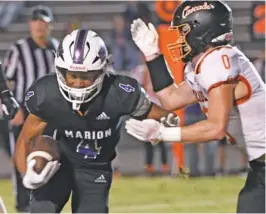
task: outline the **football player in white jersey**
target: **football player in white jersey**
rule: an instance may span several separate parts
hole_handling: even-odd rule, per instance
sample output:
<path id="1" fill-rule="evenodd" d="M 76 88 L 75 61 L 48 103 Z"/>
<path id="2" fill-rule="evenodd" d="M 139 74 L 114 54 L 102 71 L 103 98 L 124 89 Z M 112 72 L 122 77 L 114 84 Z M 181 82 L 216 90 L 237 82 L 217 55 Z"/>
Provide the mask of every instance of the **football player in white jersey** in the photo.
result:
<path id="1" fill-rule="evenodd" d="M 166 127 L 154 120 L 144 120 L 140 121 L 132 119 L 126 122 L 127 132 L 140 140 L 156 143 L 161 140 L 165 141 L 190 142 L 204 142 L 223 139 L 226 135 L 231 144 L 239 145 L 244 144 L 247 151 L 251 168 L 249 172 L 245 185 L 239 194 L 237 212 L 265 213 L 265 93 L 265 86 L 251 62 L 237 47 L 230 45 L 233 39 L 232 12 L 226 3 L 219 1 L 183 1 L 176 9 L 169 30 L 177 35 L 176 43 L 167 45 L 173 60 L 177 62 L 182 59 L 185 64 L 185 81 L 176 87 L 163 57 L 160 53 L 158 45 L 158 34 L 151 22 L 147 25 L 140 19 L 135 20 L 131 26 L 132 37 L 136 44 L 145 56 L 150 73 L 154 89 L 164 108 L 171 110 L 179 109 L 195 102 L 199 102 L 203 111 L 209 115 L 207 119 L 188 126 L 177 127 Z"/>

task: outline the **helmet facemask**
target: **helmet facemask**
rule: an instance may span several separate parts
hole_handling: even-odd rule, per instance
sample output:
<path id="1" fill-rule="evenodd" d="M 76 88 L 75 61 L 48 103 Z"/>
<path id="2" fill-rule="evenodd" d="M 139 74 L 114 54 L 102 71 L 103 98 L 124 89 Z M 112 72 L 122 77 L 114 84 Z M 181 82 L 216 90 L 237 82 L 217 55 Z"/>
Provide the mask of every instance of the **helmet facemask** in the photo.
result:
<path id="1" fill-rule="evenodd" d="M 190 53 L 192 49 L 190 45 L 187 43 L 186 38 L 187 34 L 191 31 L 191 28 L 189 24 L 186 23 L 178 26 L 170 26 L 168 29 L 168 30 L 173 32 L 177 34 L 176 35 L 177 39 L 175 43 L 168 44 L 167 47 L 174 62 L 178 62 L 181 59 L 185 59 Z"/>
<path id="2" fill-rule="evenodd" d="M 90 86 L 82 88 L 76 88 L 68 86 L 66 79 L 67 72 L 72 73 L 70 74 L 75 75 L 75 71 L 66 71 L 68 70 L 62 68 L 56 67 L 57 77 L 58 82 L 59 84 L 59 88 L 62 94 L 66 100 L 72 103 L 72 106 L 74 110 L 79 110 L 81 104 L 86 103 L 90 101 L 101 91 L 104 78 L 104 77 L 106 73 L 104 70 L 92 71 L 88 71 L 84 74 L 88 75 L 87 79 L 89 79 L 93 82 Z M 77 74 L 79 73 L 78 71 Z"/>

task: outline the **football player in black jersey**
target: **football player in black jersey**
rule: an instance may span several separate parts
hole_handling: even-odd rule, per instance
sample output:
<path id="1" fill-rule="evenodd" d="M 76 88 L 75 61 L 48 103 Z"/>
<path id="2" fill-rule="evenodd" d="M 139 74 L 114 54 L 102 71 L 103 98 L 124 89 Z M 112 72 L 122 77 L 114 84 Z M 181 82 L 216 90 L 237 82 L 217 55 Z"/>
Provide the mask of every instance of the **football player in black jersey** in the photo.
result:
<path id="1" fill-rule="evenodd" d="M 60 212 L 69 198 L 72 191 L 72 213 L 108 213 L 108 199 L 109 191 L 112 181 L 112 173 L 111 162 L 116 156 L 115 149 L 120 137 L 121 117 L 127 115 L 140 119 L 148 118 L 159 119 L 169 113 L 152 103 L 136 80 L 128 77 L 112 74 L 107 71 L 108 55 L 104 41 L 94 32 L 89 30 L 75 30 L 64 38 L 58 48 L 55 60 L 56 72 L 45 76 L 34 82 L 27 92 L 25 99 L 26 106 L 30 114 L 25 122 L 17 143 L 15 158 L 15 163 L 23 177 L 23 183 L 27 188 L 32 189 L 31 212 L 54 213 Z M 42 173 L 38 174 L 32 170 L 36 160 L 27 159 L 27 146 L 31 139 L 42 134 L 47 125 L 52 126 L 55 130 L 54 136 L 57 137 L 61 152 L 61 165 L 55 161 L 51 161 L 47 164 Z M 49 155 L 43 153 L 43 157 L 49 160 Z"/>

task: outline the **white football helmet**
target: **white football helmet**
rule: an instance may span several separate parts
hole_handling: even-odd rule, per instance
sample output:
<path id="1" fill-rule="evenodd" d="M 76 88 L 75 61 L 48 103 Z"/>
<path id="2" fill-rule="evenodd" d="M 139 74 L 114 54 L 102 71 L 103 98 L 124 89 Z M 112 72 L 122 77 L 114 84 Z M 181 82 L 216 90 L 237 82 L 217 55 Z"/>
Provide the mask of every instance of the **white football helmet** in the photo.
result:
<path id="1" fill-rule="evenodd" d="M 79 110 L 81 104 L 88 102 L 94 98 L 100 91 L 103 83 L 104 77 L 107 71 L 108 53 L 106 46 L 104 42 L 94 31 L 82 29 L 78 29 L 80 30 L 75 30 L 66 36 L 60 44 L 57 50 L 55 60 L 56 73 L 60 91 L 65 99 L 72 103 L 72 108 L 75 110 Z M 95 72 L 98 74 L 92 85 L 88 87 L 82 88 L 73 88 L 68 86 L 65 79 L 66 71 L 71 72 L 84 72 L 92 76 Z M 99 71 L 101 72 L 99 76 Z"/>

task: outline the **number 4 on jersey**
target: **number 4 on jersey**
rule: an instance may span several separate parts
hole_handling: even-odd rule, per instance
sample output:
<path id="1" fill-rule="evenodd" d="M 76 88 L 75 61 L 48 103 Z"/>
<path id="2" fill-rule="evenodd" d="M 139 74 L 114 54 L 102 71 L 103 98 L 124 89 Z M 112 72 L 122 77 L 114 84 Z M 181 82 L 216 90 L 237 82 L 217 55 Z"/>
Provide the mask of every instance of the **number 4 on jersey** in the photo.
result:
<path id="1" fill-rule="evenodd" d="M 135 88 L 128 84 L 119 83 L 119 87 L 126 91 L 126 92 L 131 93 L 129 92 L 134 92 L 135 90 Z"/>

